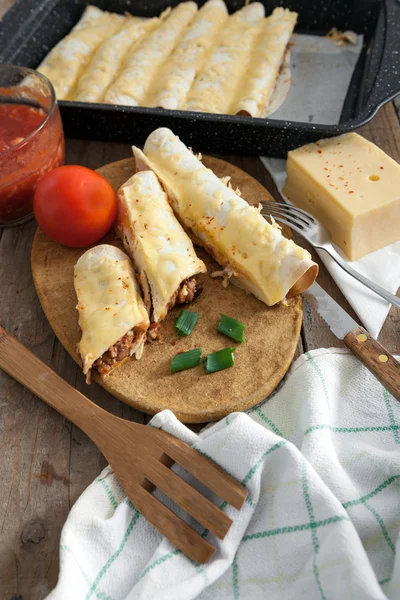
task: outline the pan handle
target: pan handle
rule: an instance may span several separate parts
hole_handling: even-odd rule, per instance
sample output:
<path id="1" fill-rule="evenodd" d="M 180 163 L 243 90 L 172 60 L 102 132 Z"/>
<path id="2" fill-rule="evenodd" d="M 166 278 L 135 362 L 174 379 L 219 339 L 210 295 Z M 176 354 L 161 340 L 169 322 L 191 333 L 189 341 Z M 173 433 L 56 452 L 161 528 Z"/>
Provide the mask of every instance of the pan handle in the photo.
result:
<path id="1" fill-rule="evenodd" d="M 376 79 L 367 101 L 366 106 L 366 113 L 372 116 L 376 113 L 381 106 L 395 97 L 400 93 L 400 0 L 384 0 L 382 7 L 383 12 L 383 29 L 384 45 L 381 60 Z"/>

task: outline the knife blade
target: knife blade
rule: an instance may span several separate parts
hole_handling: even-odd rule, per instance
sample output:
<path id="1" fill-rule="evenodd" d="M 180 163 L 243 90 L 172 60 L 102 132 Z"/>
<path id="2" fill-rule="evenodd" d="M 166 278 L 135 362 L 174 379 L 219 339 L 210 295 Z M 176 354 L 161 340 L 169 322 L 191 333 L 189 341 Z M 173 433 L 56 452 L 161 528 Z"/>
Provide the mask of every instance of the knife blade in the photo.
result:
<path id="1" fill-rule="evenodd" d="M 343 340 L 348 333 L 358 327 L 357 323 L 318 283 L 314 282 L 310 288 L 304 292 L 306 298 L 312 306 L 314 306 L 321 317 L 326 323 L 337 338 Z"/>
<path id="2" fill-rule="evenodd" d="M 367 330 L 360 326 L 318 283 L 314 282 L 312 286 L 303 293 L 306 299 L 316 310 L 337 338 L 343 340 L 345 344 L 377 378 L 396 399 L 400 401 L 400 363 L 378 342 L 371 337 Z"/>

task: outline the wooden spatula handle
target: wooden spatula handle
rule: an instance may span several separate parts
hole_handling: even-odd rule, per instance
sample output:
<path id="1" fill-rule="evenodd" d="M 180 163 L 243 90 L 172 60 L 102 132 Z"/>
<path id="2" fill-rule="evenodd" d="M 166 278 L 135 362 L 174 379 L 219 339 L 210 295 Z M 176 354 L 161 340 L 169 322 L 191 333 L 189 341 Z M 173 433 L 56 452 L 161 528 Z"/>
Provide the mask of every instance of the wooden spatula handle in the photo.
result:
<path id="1" fill-rule="evenodd" d="M 10 375 L 53 408 L 55 409 L 81 429 L 95 441 L 98 422 L 108 414 L 71 386 L 54 372 L 15 338 L 0 326 L 0 367 Z"/>
<path id="2" fill-rule="evenodd" d="M 363 363 L 376 377 L 382 384 L 396 399 L 400 401 L 400 364 L 380 343 L 373 339 L 367 331 L 363 327 L 359 327 L 345 335 L 344 342 L 346 345 Z"/>

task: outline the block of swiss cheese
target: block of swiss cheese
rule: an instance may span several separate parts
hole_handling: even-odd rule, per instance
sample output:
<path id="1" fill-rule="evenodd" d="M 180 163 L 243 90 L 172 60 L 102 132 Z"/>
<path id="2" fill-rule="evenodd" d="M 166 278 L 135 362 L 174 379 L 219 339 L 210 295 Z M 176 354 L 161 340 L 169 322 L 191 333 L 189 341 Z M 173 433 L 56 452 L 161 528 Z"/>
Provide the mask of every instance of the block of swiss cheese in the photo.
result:
<path id="1" fill-rule="evenodd" d="M 333 240 L 346 254 L 352 261 L 400 239 L 400 165 L 375 145 L 356 133 L 348 133 L 340 136 L 318 141 L 289 152 L 287 164 L 287 179 L 283 192 L 291 202 L 309 212 L 324 224 L 330 232 Z"/>

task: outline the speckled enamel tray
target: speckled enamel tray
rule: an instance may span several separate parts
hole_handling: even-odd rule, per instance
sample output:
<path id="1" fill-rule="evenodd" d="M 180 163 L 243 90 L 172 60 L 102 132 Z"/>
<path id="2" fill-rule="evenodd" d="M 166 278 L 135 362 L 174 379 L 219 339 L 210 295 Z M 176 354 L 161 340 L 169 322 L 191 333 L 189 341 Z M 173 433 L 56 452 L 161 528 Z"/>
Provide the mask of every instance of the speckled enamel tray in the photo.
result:
<path id="1" fill-rule="evenodd" d="M 144 142 L 149 133 L 160 126 L 167 126 L 183 138 L 186 144 L 202 150 L 230 154 L 263 154 L 285 158 L 287 151 L 308 142 L 338 134 L 357 128 L 369 121 L 381 106 L 400 92 L 400 81 L 398 73 L 400 50 L 400 4 L 398 0 L 361 0 L 350 2 L 343 0 L 286 0 L 261 0 L 268 15 L 278 4 L 299 12 L 299 21 L 295 32 L 325 35 L 333 26 L 342 31 L 350 29 L 364 35 L 364 46 L 352 78 L 338 125 L 325 125 L 236 116 L 175 111 L 153 108 L 129 107 L 62 101 L 60 105 L 66 135 L 72 137 L 128 142 L 133 139 L 139 144 Z M 66 35 L 79 18 L 86 4 L 87 0 L 18 0 L 0 23 L 0 63 L 11 63 L 36 68 L 49 50 Z M 157 15 L 166 8 L 178 4 L 178 0 L 93 0 L 93 4 L 107 10 L 122 13 L 127 10 L 133 14 L 147 17 Z M 230 12 L 237 10 L 244 4 L 244 0 L 225 0 Z"/>

